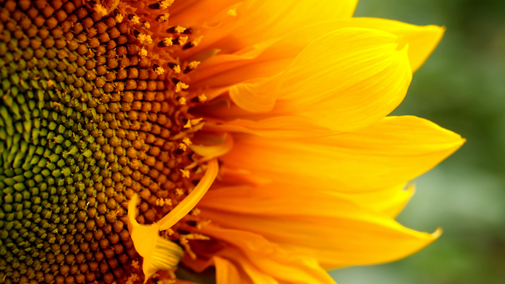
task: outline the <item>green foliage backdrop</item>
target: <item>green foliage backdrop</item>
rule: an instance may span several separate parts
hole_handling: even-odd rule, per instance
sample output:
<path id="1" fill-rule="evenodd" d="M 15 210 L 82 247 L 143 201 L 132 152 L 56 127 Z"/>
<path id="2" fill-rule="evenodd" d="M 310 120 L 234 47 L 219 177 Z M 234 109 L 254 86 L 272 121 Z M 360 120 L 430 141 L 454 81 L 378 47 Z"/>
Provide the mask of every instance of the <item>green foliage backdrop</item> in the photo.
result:
<path id="1" fill-rule="evenodd" d="M 332 275 L 339 284 L 469 284 L 481 283 L 492 284 L 505 283 L 505 1 L 449 0 L 361 0 L 355 16 L 389 18 L 419 25 L 438 24 L 447 28 L 444 38 L 429 60 L 415 75 L 407 97 L 393 115 L 412 114 L 429 119 L 468 138 L 467 143 L 455 154 L 433 170 L 417 179 L 417 192 L 398 219 L 403 224 L 414 229 L 431 232 L 440 226 L 445 230 L 443 236 L 429 247 L 415 255 L 398 262 L 378 266 L 350 268 L 332 271 Z"/>

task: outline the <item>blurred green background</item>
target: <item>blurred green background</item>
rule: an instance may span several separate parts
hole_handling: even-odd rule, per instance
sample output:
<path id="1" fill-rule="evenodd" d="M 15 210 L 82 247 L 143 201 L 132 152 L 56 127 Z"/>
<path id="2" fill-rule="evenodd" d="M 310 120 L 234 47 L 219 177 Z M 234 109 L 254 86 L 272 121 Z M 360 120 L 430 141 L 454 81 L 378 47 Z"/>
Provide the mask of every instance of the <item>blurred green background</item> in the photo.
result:
<path id="1" fill-rule="evenodd" d="M 406 99 L 393 115 L 411 114 L 426 118 L 460 134 L 469 140 L 460 150 L 434 169 L 416 180 L 417 192 L 397 219 L 405 226 L 419 230 L 432 232 L 439 226 L 443 227 L 444 233 L 440 239 L 424 250 L 408 258 L 394 263 L 376 266 L 348 268 L 332 271 L 331 275 L 341 284 L 428 284 L 505 283 L 505 1 L 449 0 L 360 0 L 355 16 L 388 18 L 419 25 L 435 24 L 445 26 L 447 30 L 443 40 L 427 62 L 415 75 Z"/>

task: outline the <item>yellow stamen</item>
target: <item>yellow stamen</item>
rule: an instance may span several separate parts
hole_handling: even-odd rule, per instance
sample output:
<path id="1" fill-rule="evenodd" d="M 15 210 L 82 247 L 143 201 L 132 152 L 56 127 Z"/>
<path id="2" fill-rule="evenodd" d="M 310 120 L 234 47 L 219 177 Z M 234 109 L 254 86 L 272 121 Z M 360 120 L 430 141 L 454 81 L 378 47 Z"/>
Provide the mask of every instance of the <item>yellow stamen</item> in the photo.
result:
<path id="1" fill-rule="evenodd" d="M 132 273 L 132 275 L 131 273 L 128 279 L 127 278 L 126 284 L 134 284 L 135 282 L 140 280 L 140 278 L 136 273 Z"/>
<path id="2" fill-rule="evenodd" d="M 196 125 L 200 123 L 203 119 L 204 118 L 199 118 L 195 119 L 192 119 L 188 120 L 186 124 L 185 123 L 184 128 L 191 128 L 191 127 Z"/>
<path id="3" fill-rule="evenodd" d="M 132 24 L 136 25 L 140 24 L 140 18 L 138 16 L 134 15 L 131 17 L 131 20 Z"/>
<path id="4" fill-rule="evenodd" d="M 195 233 L 191 233 L 184 236 L 184 237 L 189 240 L 210 240 L 210 237 L 201 234 Z M 195 208 L 194 210 L 199 210 Z"/>
<path id="5" fill-rule="evenodd" d="M 201 210 L 197 208 L 196 208 L 192 210 L 191 214 L 194 216 L 198 216 L 201 212 Z"/>
<path id="6" fill-rule="evenodd" d="M 211 222 L 211 220 L 204 220 L 206 221 L 201 221 L 197 222 L 196 227 L 197 229 L 201 229 L 204 226 L 206 226 L 210 224 Z"/>
<path id="7" fill-rule="evenodd" d="M 194 126 L 200 123 L 203 119 L 204 118 L 198 118 L 196 119 L 191 119 L 191 124 Z"/>
<path id="8" fill-rule="evenodd" d="M 188 242 L 188 239 L 184 237 L 181 237 L 179 241 L 181 245 L 185 248 L 186 253 L 192 258 L 190 259 L 196 259 L 196 255 L 191 249 Z"/>
<path id="9" fill-rule="evenodd" d="M 186 105 L 187 101 L 185 97 L 182 97 L 178 99 L 179 104 L 184 105 Z"/>
<path id="10" fill-rule="evenodd" d="M 184 126 L 184 128 L 191 128 L 192 126 L 191 122 L 189 119 Z"/>
<path id="11" fill-rule="evenodd" d="M 163 237 L 167 238 L 167 239 L 174 234 L 174 232 L 170 227 L 169 229 L 160 231 L 161 234 L 159 234 Z"/>
<path id="12" fill-rule="evenodd" d="M 168 198 L 158 198 L 156 201 L 156 206 L 162 207 L 166 205 L 171 206 L 172 204 L 172 200 Z"/>
<path id="13" fill-rule="evenodd" d="M 204 94 L 202 94 L 198 96 L 198 98 L 199 102 L 203 102 L 202 103 L 206 101 L 207 99 L 206 95 Z"/>
<path id="14" fill-rule="evenodd" d="M 199 36 L 199 37 L 193 40 L 192 42 L 192 46 L 194 47 L 198 46 L 198 45 L 201 41 L 203 38 L 203 36 Z"/>
<path id="15" fill-rule="evenodd" d="M 94 8 L 95 12 L 96 12 L 102 16 L 106 16 L 108 12 L 107 13 L 107 9 L 102 5 L 100 4 L 96 4 Z"/>
<path id="16" fill-rule="evenodd" d="M 140 266 L 138 261 L 137 260 L 133 260 L 131 264 L 134 269 L 140 269 Z"/>
<path id="17" fill-rule="evenodd" d="M 183 177 L 186 178 L 190 178 L 190 171 L 185 169 L 180 169 L 180 173 L 181 172 Z"/>
<path id="18" fill-rule="evenodd" d="M 115 19 L 117 23 L 122 23 L 123 19 L 124 21 L 124 16 L 120 13 L 116 15 Z"/>
<path id="19" fill-rule="evenodd" d="M 187 42 L 188 38 L 188 36 L 180 36 L 178 39 L 179 43 L 181 46 L 185 44 Z"/>
<path id="20" fill-rule="evenodd" d="M 183 90 L 184 89 L 190 88 L 188 87 L 190 86 L 186 84 L 180 81 L 180 82 L 177 83 L 176 86 L 175 92 L 179 92 Z"/>
<path id="21" fill-rule="evenodd" d="M 175 0 L 164 0 L 159 2 L 161 10 L 162 9 L 166 9 L 172 5 L 174 1 Z"/>
<path id="22" fill-rule="evenodd" d="M 176 196 L 179 197 L 183 195 L 184 194 L 184 190 L 180 188 L 176 188 L 175 193 Z"/>
<path id="23" fill-rule="evenodd" d="M 186 151 L 187 149 L 187 145 L 183 143 L 180 143 L 178 147 L 178 149 L 183 150 L 181 151 Z"/>
<path id="24" fill-rule="evenodd" d="M 191 140 L 189 139 L 191 138 L 186 137 L 184 138 L 183 138 L 182 142 L 188 146 L 192 144 Z"/>
<path id="25" fill-rule="evenodd" d="M 190 246 L 188 240 L 209 240 L 210 238 L 206 236 L 199 234 L 189 234 L 181 236 L 180 240 L 179 240 L 181 244 L 185 249 L 186 253 L 188 253 L 192 259 L 196 259 L 196 254 L 192 251 Z"/>
<path id="26" fill-rule="evenodd" d="M 172 39 L 174 38 L 171 37 L 166 37 L 168 38 L 164 38 L 163 41 L 164 46 L 168 47 L 169 46 L 173 45 Z"/>
<path id="27" fill-rule="evenodd" d="M 150 35 L 147 35 L 146 43 L 149 44 L 151 44 L 153 41 Z"/>
<path id="28" fill-rule="evenodd" d="M 188 66 L 188 67 L 192 69 L 196 69 L 201 62 L 197 61 L 193 61 L 189 63 Z"/>
<path id="29" fill-rule="evenodd" d="M 163 15 L 158 16 L 157 21 L 161 23 L 167 22 L 169 19 L 169 13 L 164 13 L 166 14 L 161 14 Z"/>
<path id="30" fill-rule="evenodd" d="M 157 75 L 161 75 L 165 72 L 164 68 L 163 68 L 159 66 L 159 67 L 156 68 L 155 72 Z"/>
<path id="31" fill-rule="evenodd" d="M 145 35 L 147 34 L 140 33 L 137 38 L 141 44 L 150 44 L 152 43 L 152 39 L 150 35 Z"/>
<path id="32" fill-rule="evenodd" d="M 178 33 L 182 33 L 187 29 L 184 27 L 180 26 L 176 26 L 175 29 L 176 32 Z"/>

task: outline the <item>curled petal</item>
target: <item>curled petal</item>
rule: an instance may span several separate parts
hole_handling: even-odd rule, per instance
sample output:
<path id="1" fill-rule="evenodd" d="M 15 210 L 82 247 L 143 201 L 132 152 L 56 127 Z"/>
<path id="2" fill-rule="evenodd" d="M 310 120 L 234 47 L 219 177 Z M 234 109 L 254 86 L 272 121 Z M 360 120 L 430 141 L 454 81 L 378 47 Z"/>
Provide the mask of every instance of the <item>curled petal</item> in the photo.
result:
<path id="1" fill-rule="evenodd" d="M 170 228 L 193 209 L 207 191 L 216 177 L 218 170 L 218 162 L 214 159 L 209 161 L 207 170 L 203 177 L 193 191 L 169 213 L 158 222 L 148 225 L 139 224 L 136 220 L 137 213 L 136 207 L 139 200 L 138 194 L 134 194 L 128 205 L 128 228 L 136 250 L 143 259 L 143 270 L 145 277 L 144 284 L 157 270 L 170 270 L 175 268 L 184 254 L 183 250 L 176 244 L 159 236 L 159 231 L 166 230 Z"/>
<path id="2" fill-rule="evenodd" d="M 136 205 L 139 201 L 138 195 L 134 194 L 128 205 L 128 227 L 136 250 L 143 259 L 143 264 L 142 266 L 145 278 L 144 283 L 146 283 L 149 278 L 159 270 L 170 270 L 175 268 L 184 255 L 184 251 L 176 244 L 159 236 L 160 226 L 158 222 L 150 225 L 141 225 L 135 220 L 136 216 Z"/>

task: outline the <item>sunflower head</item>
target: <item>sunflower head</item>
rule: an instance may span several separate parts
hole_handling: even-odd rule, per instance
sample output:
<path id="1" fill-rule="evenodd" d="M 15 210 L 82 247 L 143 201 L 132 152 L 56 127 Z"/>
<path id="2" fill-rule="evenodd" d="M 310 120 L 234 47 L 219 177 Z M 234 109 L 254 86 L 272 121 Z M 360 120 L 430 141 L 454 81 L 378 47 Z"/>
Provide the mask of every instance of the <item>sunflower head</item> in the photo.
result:
<path id="1" fill-rule="evenodd" d="M 144 252 L 134 240 L 142 230 L 128 230 L 126 223 L 138 225 L 158 221 L 175 208 L 195 187 L 204 172 L 190 147 L 192 136 L 204 123 L 188 114 L 188 107 L 200 101 L 183 95 L 187 86 L 179 75 L 190 73 L 196 64 L 181 65 L 177 60 L 161 59 L 152 38 L 148 18 L 136 16 L 134 6 L 116 1 L 93 2 L 73 1 L 2 1 L 0 15 L 0 74 L 2 85 L 0 91 L 0 182 L 2 204 L 0 215 L 1 236 L 0 251 L 3 260 L 0 278 L 7 283 L 45 282 L 70 283 L 127 281 L 134 274 L 143 275 L 131 263 L 141 261 Z M 148 279 L 159 268 L 174 268 L 182 256 L 181 247 L 172 242 L 180 237 L 178 233 L 159 237 L 157 229 L 153 253 L 143 265 Z M 140 211 L 130 223 L 127 217 L 128 199 L 141 195 Z M 160 264 L 161 251 L 172 251 L 175 260 Z M 166 9 L 171 3 L 165 0 L 159 9 Z M 183 38 L 178 37 L 177 48 L 184 46 Z M 186 31 L 176 28 L 172 34 L 182 34 Z"/>
<path id="2" fill-rule="evenodd" d="M 351 18 L 357 1 L 309 0 L 185 0 L 133 1 L 107 0 L 94 1 L 72 0 L 0 0 L 0 283 L 133 283 L 175 279 L 174 270 L 182 264 L 198 272 L 215 265 L 217 283 L 334 283 L 323 268 L 379 263 L 399 259 L 429 244 L 439 235 L 414 232 L 393 221 L 413 191 L 403 189 L 406 183 L 431 168 L 463 144 L 460 136 L 416 117 L 385 117 L 403 100 L 413 75 L 439 41 L 444 29 L 435 26 L 419 27 L 381 19 Z"/>

